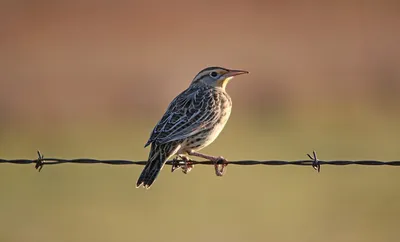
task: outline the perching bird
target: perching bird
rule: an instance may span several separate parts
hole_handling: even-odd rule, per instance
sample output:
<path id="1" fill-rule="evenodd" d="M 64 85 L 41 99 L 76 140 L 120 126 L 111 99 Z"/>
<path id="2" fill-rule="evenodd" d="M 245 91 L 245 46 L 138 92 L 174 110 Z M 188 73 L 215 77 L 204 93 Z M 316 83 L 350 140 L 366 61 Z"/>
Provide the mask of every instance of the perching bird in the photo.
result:
<path id="1" fill-rule="evenodd" d="M 227 83 L 235 76 L 248 73 L 247 71 L 239 70 L 231 70 L 220 67 L 208 67 L 199 72 L 194 78 L 189 87 L 181 93 L 171 102 L 162 118 L 154 128 L 150 137 L 145 147 L 151 144 L 151 149 L 149 154 L 148 161 L 137 181 L 136 188 L 142 185 L 146 188 L 150 188 L 168 159 L 175 155 L 177 155 L 187 161 L 188 159 L 185 155 L 197 156 L 215 162 L 215 166 L 217 175 L 222 175 L 222 170 L 218 173 L 218 161 L 225 160 L 223 157 L 217 157 L 203 154 L 196 152 L 212 143 L 217 137 L 224 127 L 228 120 L 231 112 L 232 102 L 230 97 L 225 90 Z"/>

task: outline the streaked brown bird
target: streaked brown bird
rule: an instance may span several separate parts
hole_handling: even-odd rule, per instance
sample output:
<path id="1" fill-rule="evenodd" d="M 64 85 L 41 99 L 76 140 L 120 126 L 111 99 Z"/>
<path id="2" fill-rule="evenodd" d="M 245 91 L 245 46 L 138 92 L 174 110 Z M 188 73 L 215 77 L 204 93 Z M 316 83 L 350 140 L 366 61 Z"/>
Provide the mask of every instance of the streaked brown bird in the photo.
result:
<path id="1" fill-rule="evenodd" d="M 181 93 L 171 102 L 162 118 L 154 128 L 148 141 L 145 146 L 151 145 L 148 161 L 137 181 L 136 187 L 142 186 L 148 189 L 152 185 L 168 159 L 175 155 L 187 162 L 189 160 L 185 155 L 200 157 L 214 162 L 217 175 L 222 175 L 223 169 L 218 170 L 218 164 L 221 160 L 226 161 L 223 157 L 207 155 L 196 152 L 212 143 L 221 132 L 228 120 L 231 112 L 232 102 L 230 97 L 225 90 L 228 82 L 235 76 L 249 73 L 248 71 L 238 70 L 232 70 L 220 67 L 208 67 L 199 72 L 194 78 L 189 87 Z"/>

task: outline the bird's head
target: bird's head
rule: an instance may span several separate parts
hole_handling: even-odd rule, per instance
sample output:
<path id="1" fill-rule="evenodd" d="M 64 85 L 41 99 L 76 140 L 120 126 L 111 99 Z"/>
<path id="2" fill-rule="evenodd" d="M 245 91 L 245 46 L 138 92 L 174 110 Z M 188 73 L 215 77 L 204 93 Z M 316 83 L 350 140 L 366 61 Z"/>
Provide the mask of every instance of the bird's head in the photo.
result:
<path id="1" fill-rule="evenodd" d="M 202 70 L 196 75 L 191 84 L 192 85 L 206 85 L 214 87 L 220 87 L 224 89 L 229 81 L 230 80 L 235 76 L 243 74 L 248 74 L 249 72 L 248 71 L 238 70 L 232 70 L 220 67 L 209 67 Z"/>

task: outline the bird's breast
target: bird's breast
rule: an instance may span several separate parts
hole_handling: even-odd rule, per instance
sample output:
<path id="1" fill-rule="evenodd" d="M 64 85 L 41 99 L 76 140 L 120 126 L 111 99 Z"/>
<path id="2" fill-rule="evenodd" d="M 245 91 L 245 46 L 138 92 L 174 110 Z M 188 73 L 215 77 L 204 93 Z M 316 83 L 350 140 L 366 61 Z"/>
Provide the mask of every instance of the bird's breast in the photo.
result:
<path id="1" fill-rule="evenodd" d="M 192 136 L 187 138 L 182 148 L 186 150 L 190 149 L 196 151 L 201 149 L 207 146 L 213 142 L 219 135 L 225 126 L 230 117 L 232 106 L 232 102 L 228 94 L 224 93 L 218 93 L 218 95 L 214 96 L 214 99 L 216 107 L 216 112 L 220 112 L 218 120 L 209 127 L 207 127 L 202 131 Z"/>

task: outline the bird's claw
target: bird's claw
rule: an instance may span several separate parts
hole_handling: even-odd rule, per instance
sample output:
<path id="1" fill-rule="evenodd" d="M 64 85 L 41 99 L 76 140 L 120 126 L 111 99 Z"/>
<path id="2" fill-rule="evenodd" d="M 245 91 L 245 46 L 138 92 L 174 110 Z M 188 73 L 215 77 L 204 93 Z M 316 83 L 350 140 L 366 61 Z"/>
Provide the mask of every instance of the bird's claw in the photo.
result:
<path id="1" fill-rule="evenodd" d="M 191 163 L 190 159 L 184 156 L 179 156 L 173 159 L 172 169 L 171 167 L 171 172 L 173 172 L 177 169 L 181 168 L 183 173 L 186 174 L 190 172 L 194 167 L 195 166 Z"/>
<path id="2" fill-rule="evenodd" d="M 215 165 L 214 163 L 214 165 L 216 176 L 223 176 L 225 172 L 225 169 L 228 164 L 226 159 L 224 157 L 220 156 L 221 157 L 216 157 L 218 158 L 214 160 Z"/>
<path id="3" fill-rule="evenodd" d="M 185 174 L 189 173 L 194 167 L 194 165 L 192 164 L 189 163 L 191 162 L 187 162 L 183 165 L 182 170 L 182 172 Z"/>

